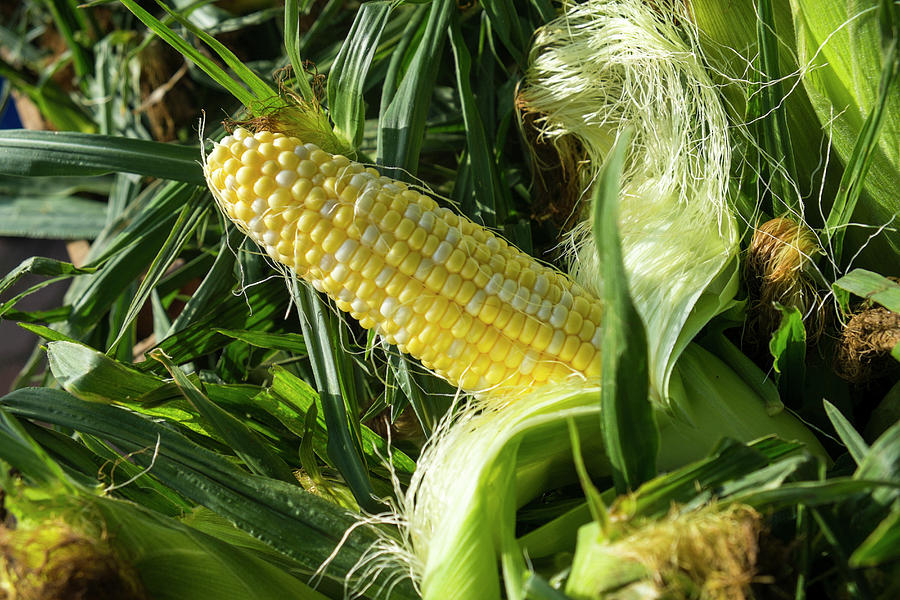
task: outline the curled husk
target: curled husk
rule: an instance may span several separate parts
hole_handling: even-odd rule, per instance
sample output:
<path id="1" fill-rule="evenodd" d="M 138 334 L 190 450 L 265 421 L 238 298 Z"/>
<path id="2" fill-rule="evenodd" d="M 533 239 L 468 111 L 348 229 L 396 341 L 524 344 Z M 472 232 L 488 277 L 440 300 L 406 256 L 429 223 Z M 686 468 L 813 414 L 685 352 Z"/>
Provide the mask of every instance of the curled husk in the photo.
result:
<path id="1" fill-rule="evenodd" d="M 655 399 L 666 401 L 670 375 L 680 352 L 709 319 L 728 306 L 737 290 L 738 229 L 727 199 L 731 156 L 727 119 L 717 91 L 705 71 L 696 36 L 681 2 L 655 2 L 652 6 L 638 0 L 593 0 L 569 7 L 561 17 L 538 30 L 525 78 L 516 102 L 520 110 L 538 131 L 540 141 L 557 145 L 567 173 L 578 172 L 583 199 L 621 131 L 629 127 L 634 134 L 622 180 L 618 213 L 625 268 L 633 301 L 646 325 L 652 386 Z M 570 272 L 581 284 L 600 295 L 599 259 L 585 206 L 584 217 L 568 235 Z"/>

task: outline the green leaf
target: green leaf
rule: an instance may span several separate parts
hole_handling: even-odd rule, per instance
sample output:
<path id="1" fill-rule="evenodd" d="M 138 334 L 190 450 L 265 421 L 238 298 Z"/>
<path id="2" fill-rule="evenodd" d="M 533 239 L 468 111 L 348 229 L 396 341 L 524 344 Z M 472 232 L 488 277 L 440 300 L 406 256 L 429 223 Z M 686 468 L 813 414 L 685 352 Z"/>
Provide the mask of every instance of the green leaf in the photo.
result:
<path id="1" fill-rule="evenodd" d="M 841 440 L 847 448 L 853 459 L 858 465 L 862 463 L 866 455 L 869 451 L 869 447 L 861 436 L 835 406 L 826 400 L 824 400 L 824 406 L 826 414 L 834 427 Z"/>
<path id="2" fill-rule="evenodd" d="M 206 185 L 199 162 L 199 148 L 121 137 L 81 133 L 20 130 L 2 130 L 0 134 L 0 174 L 24 176 L 91 176 L 113 172 L 124 172 L 185 182 L 197 185 Z"/>
<path id="3" fill-rule="evenodd" d="M 495 161 L 470 82 L 472 63 L 471 57 L 462 35 L 459 17 L 455 12 L 450 22 L 450 39 L 456 66 L 457 85 L 466 133 L 466 147 L 471 163 L 473 183 L 477 191 L 476 198 L 479 214 L 471 216 L 481 218 L 486 226 L 497 226 L 505 222 L 508 210 L 499 191 L 499 177 Z"/>
<path id="4" fill-rule="evenodd" d="M 295 283 L 295 300 L 300 311 L 302 328 L 320 397 L 328 436 L 328 455 L 340 471 L 353 493 L 360 507 L 369 511 L 376 511 L 378 506 L 373 497 L 373 490 L 359 440 L 354 430 L 355 419 L 351 422 L 346 401 L 353 401 L 345 395 L 350 388 L 344 375 L 346 371 L 341 368 L 341 361 L 346 360 L 343 350 L 339 348 L 340 335 L 336 335 L 334 324 L 323 301 L 309 285 L 304 283 L 300 290 Z"/>
<path id="5" fill-rule="evenodd" d="M 775 17 L 771 0 L 756 0 L 757 16 L 756 20 L 758 56 L 758 76 L 760 80 L 751 96 L 748 108 L 753 112 L 752 119 L 757 120 L 755 126 L 760 132 L 763 149 L 769 158 L 762 167 L 769 173 L 767 185 L 773 192 L 772 205 L 774 215 L 803 214 L 796 194 L 790 181 L 798 176 L 786 116 L 787 108 L 784 103 L 784 96 L 780 66 L 779 45 L 780 41 L 776 29 Z M 780 161 L 778 165 L 773 164 L 775 157 Z"/>
<path id="6" fill-rule="evenodd" d="M 35 275 L 58 278 L 63 278 L 75 275 L 92 273 L 97 269 L 91 268 L 77 268 L 70 263 L 43 257 L 36 256 L 27 259 L 21 263 L 14 269 L 5 275 L 0 282 L 0 295 L 25 275 Z"/>
<path id="7" fill-rule="evenodd" d="M 121 0 L 122 3 L 150 29 L 182 55 L 189 59 L 229 92 L 245 106 L 250 106 L 258 99 L 265 99 L 269 97 L 257 98 L 224 70 L 215 61 L 178 35 L 167 25 L 142 8 L 135 0 Z M 238 60 L 232 56 L 226 62 Z M 271 96 L 276 95 L 272 91 Z"/>
<path id="8" fill-rule="evenodd" d="M 280 412 L 274 415 L 280 419 L 279 414 L 285 416 L 284 409 L 296 409 L 290 419 L 296 419 L 314 409 L 317 416 L 317 428 L 313 430 L 316 452 L 327 459 L 327 443 L 326 420 L 322 414 L 321 401 L 314 389 L 305 382 L 281 367 L 274 367 L 273 372 L 273 382 L 269 392 L 274 395 L 272 408 L 277 408 Z M 384 439 L 365 425 L 360 425 L 360 434 L 363 452 L 370 459 L 373 470 L 377 468 L 383 458 L 389 456 L 393 467 L 398 473 L 412 474 L 415 469 L 415 462 L 399 449 L 388 445 Z M 295 421 L 289 427 L 299 435 L 303 435 L 304 422 Z"/>
<path id="9" fill-rule="evenodd" d="M 94 349 L 84 345 L 67 341 L 52 341 L 47 346 L 47 354 L 51 371 L 61 386 L 73 395 L 83 400 L 106 403 L 115 401 L 124 402 L 135 401 L 144 395 L 160 386 L 162 382 L 157 378 L 140 372 L 108 357 Z"/>
<path id="10" fill-rule="evenodd" d="M 278 97 L 276 91 L 266 83 L 239 59 L 225 46 L 211 35 L 195 25 L 170 8 L 162 0 L 157 0 L 158 5 L 180 24 L 206 44 L 239 78 L 244 85 L 251 90 L 257 101 L 266 102 Z M 245 103 L 250 108 L 255 108 L 255 103 Z M 202 68 L 202 63 L 196 63 Z M 183 51 L 182 55 L 187 56 Z M 209 73 L 212 77 L 214 73 Z"/>
<path id="11" fill-rule="evenodd" d="M 0 197 L 0 236 L 6 236 L 53 239 L 94 239 L 104 227 L 106 222 L 106 207 L 104 203 L 72 196 L 20 197 Z"/>
<path id="12" fill-rule="evenodd" d="M 896 313 L 900 313 L 900 284 L 873 272 L 862 269 L 856 269 L 834 282 L 833 287 L 843 289 L 863 298 L 873 301 Z"/>
<path id="13" fill-rule="evenodd" d="M 896 215 L 900 213 L 900 150 L 896 143 L 896 133 L 900 128 L 900 94 L 896 94 L 896 79 L 900 58 L 896 45 L 886 54 L 878 5 L 890 7 L 890 3 L 871 0 L 848 2 L 841 0 L 795 0 L 792 4 L 799 64 L 803 66 L 803 84 L 822 126 L 830 136 L 832 147 L 845 166 L 841 187 L 828 218 L 828 232 L 835 256 L 840 257 L 841 238 L 848 222 L 869 226 L 846 229 L 848 244 L 855 250 L 866 245 L 861 258 L 869 265 L 891 269 L 900 255 L 900 239 L 894 234 L 883 234 L 869 240 L 874 228 L 895 221 L 888 226 L 896 229 Z"/>
<path id="14" fill-rule="evenodd" d="M 36 443 L 27 433 L 21 423 L 4 410 L 0 410 L 0 459 L 19 470 L 29 482 L 43 484 L 57 483 L 67 489 L 73 491 L 79 485 L 68 477 L 60 466 L 50 458 L 46 450 Z M 0 474 L 0 483 L 4 483 L 7 475 L 5 467 Z"/>
<path id="15" fill-rule="evenodd" d="M 337 133 L 345 138 L 356 149 L 362 141 L 365 118 L 365 104 L 363 100 L 363 93 L 368 72 L 392 8 L 392 3 L 384 1 L 372 1 L 363 3 L 356 15 L 353 24 L 338 53 L 330 70 L 327 85 L 327 96 L 329 109 Z"/>
<path id="16" fill-rule="evenodd" d="M 294 354 L 306 354 L 306 346 L 302 335 L 291 333 L 272 333 L 256 331 L 217 329 L 216 331 L 228 337 L 236 339 L 257 347 L 275 350 L 280 350 Z"/>
<path id="17" fill-rule="evenodd" d="M 194 193 L 179 213 L 177 219 L 158 253 L 151 263 L 136 292 L 131 300 L 126 313 L 122 318 L 115 338 L 110 345 L 108 352 L 113 352 L 126 334 L 155 287 L 168 270 L 173 262 L 178 256 L 187 241 L 211 207 L 205 193 Z M 130 348 L 134 344 L 126 346 Z"/>
<path id="18" fill-rule="evenodd" d="M 190 200 L 196 190 L 194 186 L 183 183 L 168 183 L 157 188 L 155 194 L 149 194 L 135 201 L 121 217 L 123 226 L 115 238 L 104 246 L 99 256 L 89 256 L 92 266 L 105 261 L 102 267 L 95 274 L 77 281 L 70 288 L 66 295 L 66 301 L 72 304 L 72 314 L 62 331 L 72 337 L 79 338 L 89 332 L 121 297 L 131 301 L 131 287 L 157 254 L 165 242 L 179 213 Z"/>
<path id="19" fill-rule="evenodd" d="M 853 553 L 849 558 L 850 566 L 854 568 L 873 567 L 895 560 L 900 559 L 900 509 L 894 509 Z"/>
<path id="20" fill-rule="evenodd" d="M 720 359 L 730 368 L 765 401 L 768 414 L 773 415 L 782 411 L 784 406 L 774 382 L 748 357 L 720 331 L 714 331 L 705 336 L 699 341 L 702 346 Z"/>
<path id="21" fill-rule="evenodd" d="M 747 504 L 761 510 L 770 510 L 774 511 L 796 507 L 799 504 L 810 506 L 823 506 L 835 504 L 881 488 L 886 486 L 886 482 L 879 481 L 843 478 L 833 478 L 825 481 L 805 481 L 793 483 L 786 483 L 777 488 L 760 491 L 751 491 L 733 496 L 731 501 Z"/>
<path id="22" fill-rule="evenodd" d="M 429 106 L 442 57 L 444 41 L 451 13 L 457 9 L 454 0 L 433 0 L 423 33 L 411 63 L 407 67 L 404 76 L 388 105 L 382 105 L 378 133 L 378 164 L 386 166 L 385 174 L 401 179 L 408 179 L 407 173 L 414 175 L 417 171 Z"/>
<path id="23" fill-rule="evenodd" d="M 774 359 L 773 368 L 779 374 L 778 383 L 781 398 L 788 400 L 791 405 L 798 406 L 802 403 L 805 388 L 806 366 L 806 334 L 803 322 L 803 316 L 797 307 L 786 307 L 778 305 L 782 318 L 778 328 L 774 333 L 769 344 L 769 350 Z"/>
<path id="24" fill-rule="evenodd" d="M 532 31 L 526 31 L 521 22 L 522 18 L 521 13 L 523 9 L 512 0 L 488 0 L 482 4 L 491 26 L 503 44 L 510 53 L 517 64 L 524 64 L 526 46 Z"/>
<path id="25" fill-rule="evenodd" d="M 621 135 L 599 173 L 592 198 L 594 237 L 600 259 L 603 287 L 602 301 L 605 308 L 602 337 L 603 353 L 603 384 L 600 398 L 604 445 L 612 467 L 617 492 L 621 494 L 634 489 L 656 475 L 656 460 L 659 438 L 649 397 L 648 355 L 644 325 L 631 299 L 623 262 L 617 224 L 617 211 L 619 183 L 631 134 L 626 132 Z M 642 440 L 636 445 L 633 440 Z"/>
<path id="26" fill-rule="evenodd" d="M 710 499 L 719 486 L 729 481 L 736 480 L 768 465 L 770 460 L 765 454 L 754 448 L 727 439 L 711 456 L 650 480 L 640 487 L 633 496 L 621 497 L 617 506 L 627 514 L 651 518 L 662 516 L 671 509 L 672 504 Z"/>
<path id="27" fill-rule="evenodd" d="M 167 486 L 229 519 L 244 530 L 297 560 L 304 569 L 314 571 L 330 556 L 348 528 L 357 521 L 342 510 L 304 491 L 297 486 L 249 474 L 235 466 L 223 457 L 193 443 L 164 424 L 113 406 L 79 401 L 62 390 L 29 388 L 15 391 L 2 399 L 0 406 L 20 416 L 75 429 L 107 440 L 130 455 L 135 463 L 146 468 L 152 466 L 151 473 Z M 374 540 L 372 532 L 357 528 L 345 541 L 323 575 L 339 582 L 348 574 Z M 393 589 L 398 598 L 414 598 L 405 584 Z"/>
<path id="28" fill-rule="evenodd" d="M 157 350 L 150 353 L 150 357 L 162 363 L 172 377 L 186 399 L 234 451 L 254 473 L 288 482 L 296 481 L 290 468 L 280 459 L 243 423 L 209 400 L 188 378 L 186 374 L 161 351 Z"/>
<path id="29" fill-rule="evenodd" d="M 228 295 L 211 305 L 189 325 L 159 342 L 158 347 L 178 364 L 186 363 L 215 351 L 229 344 L 233 339 L 218 332 L 217 329 L 261 330 L 265 331 L 278 328 L 284 322 L 279 318 L 284 315 L 287 302 L 283 282 L 271 280 L 247 288 L 241 296 Z M 154 363 L 142 363 L 140 369 L 145 370 L 154 370 Z"/>
<path id="30" fill-rule="evenodd" d="M 891 89 L 900 73 L 900 40 L 894 39 L 886 53 L 879 86 L 878 98 L 865 121 L 854 145 L 850 156 L 846 161 L 846 168 L 842 177 L 839 190 L 827 218 L 824 232 L 827 241 L 832 247 L 834 261 L 840 261 L 843 249 L 843 244 L 846 228 L 851 222 L 852 218 L 866 181 L 867 175 L 874 161 L 874 155 L 879 149 L 879 139 L 885 122 L 889 98 L 895 93 Z"/>
<path id="31" fill-rule="evenodd" d="M 135 505 L 105 498 L 97 498 L 90 501 L 102 516 L 103 532 L 109 532 L 113 546 L 124 560 L 131 562 L 138 571 L 147 591 L 155 598 L 214 598 L 224 600 L 239 600 L 249 598 L 275 598 L 287 600 L 328 600 L 325 596 L 309 587 L 303 580 L 254 553 L 227 543 L 198 530 Z"/>
<path id="32" fill-rule="evenodd" d="M 296 84 L 299 88 L 300 94 L 305 101 L 310 102 L 315 101 L 315 95 L 308 81 L 301 57 L 300 50 L 300 4 L 298 0 L 286 0 L 284 12 L 284 47 L 291 64 Z M 309 2 L 304 1 L 304 11 L 308 9 Z"/>
<path id="33" fill-rule="evenodd" d="M 874 442 L 854 475 L 855 478 L 896 482 L 900 482 L 900 420 L 889 428 Z M 890 489 L 884 488 L 873 492 L 872 497 L 876 505 L 887 506 L 900 495 L 900 489 Z"/>

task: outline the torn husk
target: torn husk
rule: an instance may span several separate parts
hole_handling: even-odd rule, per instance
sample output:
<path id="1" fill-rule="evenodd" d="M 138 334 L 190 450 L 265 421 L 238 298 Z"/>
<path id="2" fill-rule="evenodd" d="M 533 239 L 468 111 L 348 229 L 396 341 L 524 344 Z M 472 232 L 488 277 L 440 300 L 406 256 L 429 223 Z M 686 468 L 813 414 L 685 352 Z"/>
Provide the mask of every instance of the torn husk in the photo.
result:
<path id="1" fill-rule="evenodd" d="M 581 201 L 621 131 L 628 127 L 633 133 L 619 192 L 619 230 L 630 294 L 646 326 L 653 398 L 665 404 L 669 399 L 668 384 L 675 362 L 689 340 L 714 316 L 729 306 L 737 289 L 737 227 L 728 201 L 731 154 L 727 119 L 716 88 L 707 75 L 697 40 L 681 3 L 670 1 L 648 4 L 635 0 L 594 0 L 581 4 L 568 4 L 563 15 L 538 30 L 516 103 L 525 129 L 533 128 L 534 153 L 539 155 L 549 147 L 555 148 L 564 178 L 564 191 L 575 181 Z M 580 217 L 565 239 L 572 277 L 594 293 L 602 291 L 599 260 L 587 211 L 579 207 Z"/>

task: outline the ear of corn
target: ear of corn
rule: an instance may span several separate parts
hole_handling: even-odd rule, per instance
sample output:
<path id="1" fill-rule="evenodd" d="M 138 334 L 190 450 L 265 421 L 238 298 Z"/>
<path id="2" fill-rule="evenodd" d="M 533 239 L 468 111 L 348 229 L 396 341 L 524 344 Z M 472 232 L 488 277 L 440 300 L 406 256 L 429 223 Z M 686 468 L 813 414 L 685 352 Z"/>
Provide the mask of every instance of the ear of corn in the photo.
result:
<path id="1" fill-rule="evenodd" d="M 208 184 L 223 211 L 276 261 L 292 269 L 319 290 L 328 294 L 339 308 L 452 383 L 470 391 L 496 387 L 520 387 L 558 381 L 575 374 L 596 378 L 600 374 L 600 306 L 595 297 L 563 274 L 537 262 L 487 230 L 443 207 L 431 198 L 368 167 L 283 134 L 264 131 L 255 134 L 240 128 L 216 145 L 203 165 Z"/>

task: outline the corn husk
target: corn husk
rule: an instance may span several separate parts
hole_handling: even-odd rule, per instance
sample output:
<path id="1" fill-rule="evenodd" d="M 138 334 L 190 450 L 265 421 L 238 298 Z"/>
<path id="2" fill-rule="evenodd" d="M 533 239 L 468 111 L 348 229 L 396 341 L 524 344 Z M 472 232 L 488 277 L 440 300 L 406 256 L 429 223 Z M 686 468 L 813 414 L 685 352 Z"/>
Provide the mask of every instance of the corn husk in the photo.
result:
<path id="1" fill-rule="evenodd" d="M 738 229 L 728 201 L 731 148 L 725 111 L 699 57 L 698 42 L 680 3 L 660 2 L 651 5 L 635 0 L 594 0 L 569 7 L 563 16 L 539 30 L 518 101 L 522 110 L 537 116 L 533 119 L 543 140 L 565 149 L 566 159 L 581 176 L 583 191 L 588 189 L 619 134 L 626 126 L 635 132 L 622 180 L 618 213 L 624 263 L 632 299 L 645 324 L 648 335 L 650 378 L 655 399 L 668 400 L 668 381 L 679 354 L 698 331 L 714 316 L 728 307 L 737 289 Z M 599 261 L 588 218 L 583 219 L 569 235 L 571 274 L 600 295 Z M 582 152 L 573 151 L 573 138 Z"/>
<path id="2" fill-rule="evenodd" d="M 444 423 L 424 451 L 398 513 L 389 519 L 400 524 L 404 540 L 385 539 L 382 550 L 404 565 L 425 600 L 489 600 L 500 597 L 501 586 L 509 599 L 522 599 L 526 561 L 515 535 L 516 509 L 548 489 L 576 481 L 568 423 L 574 422 L 592 477 L 610 475 L 609 465 L 603 453 L 598 386 L 574 382 L 563 386 L 547 386 L 518 397 L 506 405 L 468 406 L 455 420 Z M 692 343 L 682 354 L 673 377 L 672 392 L 681 410 L 676 418 L 660 407 L 655 411 L 660 433 L 659 470 L 671 470 L 707 456 L 724 437 L 746 442 L 774 433 L 783 439 L 801 441 L 812 455 L 826 456 L 818 441 L 800 421 L 784 411 L 770 416 L 763 399 L 731 369 L 707 351 Z M 496 565 L 499 558 L 505 572 L 502 581 Z"/>
<path id="3" fill-rule="evenodd" d="M 578 532 L 578 544 L 565 593 L 574 600 L 651 600 L 659 598 L 681 599 L 736 600 L 751 597 L 749 587 L 755 573 L 760 516 L 752 508 L 736 505 L 720 509 L 713 505 L 697 511 L 682 513 L 674 510 L 665 518 L 648 522 L 617 522 L 614 532 L 604 531 L 596 521 L 584 526 Z"/>
<path id="4" fill-rule="evenodd" d="M 878 88 L 883 65 L 882 39 L 877 0 L 792 0 L 798 59 L 802 69 L 804 87 L 823 129 L 830 135 L 833 150 L 846 165 L 865 122 L 879 98 Z M 855 249 L 865 247 L 857 265 L 868 265 L 887 274 L 894 274 L 900 261 L 900 145 L 900 95 L 896 82 L 887 95 L 880 138 L 872 155 L 862 194 L 855 209 L 847 235 L 846 247 Z M 886 229 L 877 236 L 878 228 L 886 225 Z"/>

